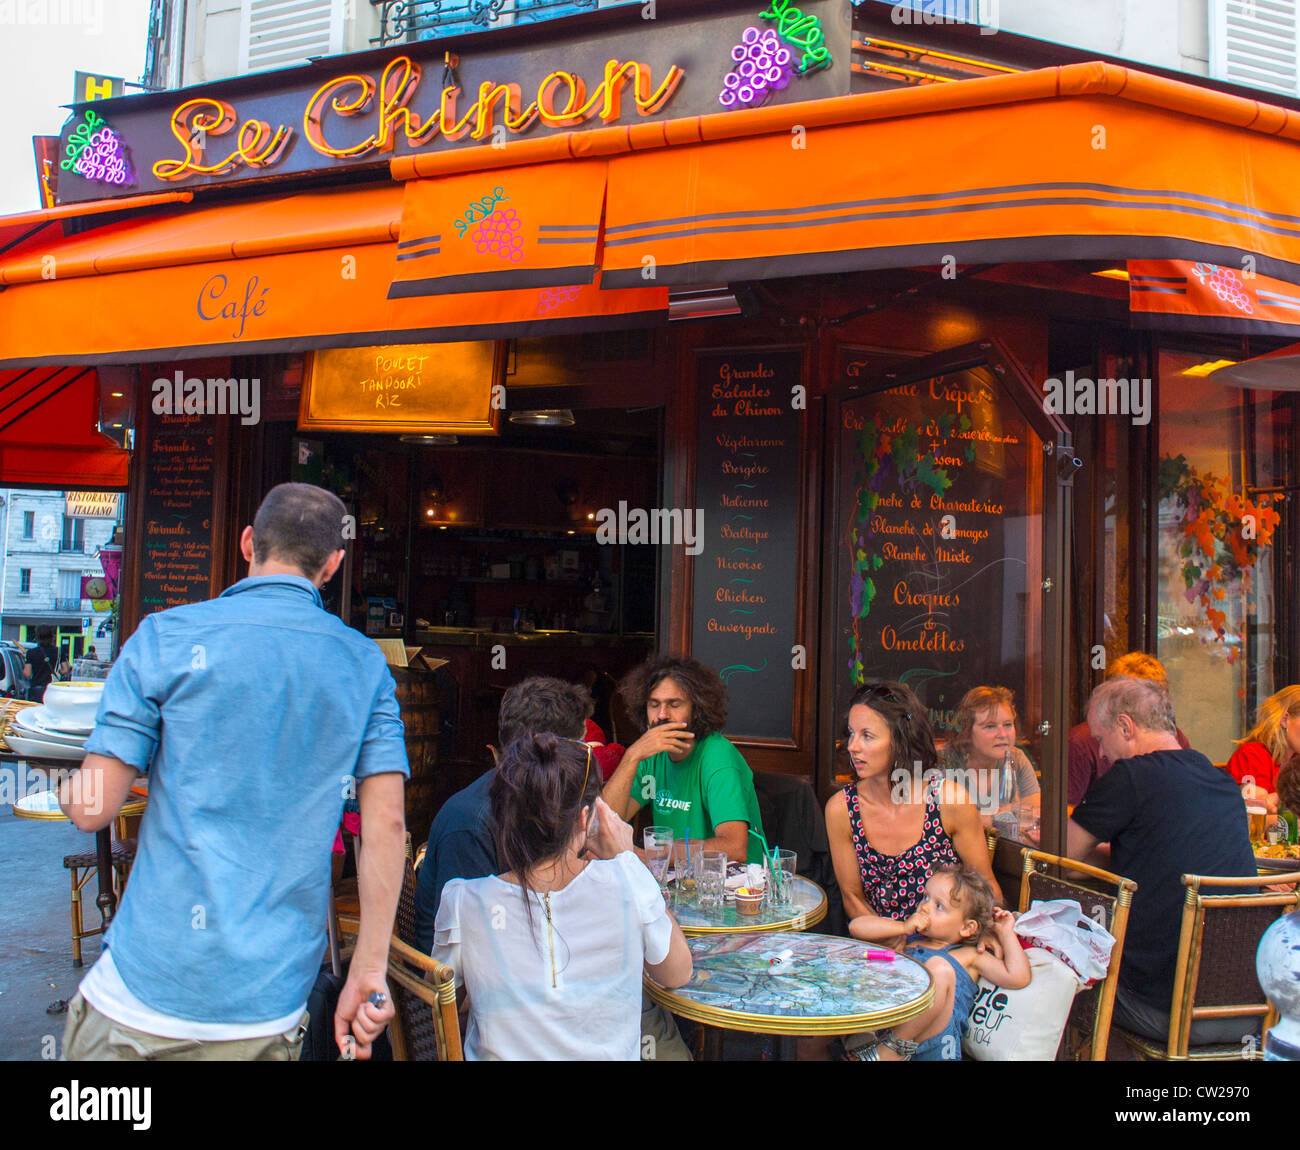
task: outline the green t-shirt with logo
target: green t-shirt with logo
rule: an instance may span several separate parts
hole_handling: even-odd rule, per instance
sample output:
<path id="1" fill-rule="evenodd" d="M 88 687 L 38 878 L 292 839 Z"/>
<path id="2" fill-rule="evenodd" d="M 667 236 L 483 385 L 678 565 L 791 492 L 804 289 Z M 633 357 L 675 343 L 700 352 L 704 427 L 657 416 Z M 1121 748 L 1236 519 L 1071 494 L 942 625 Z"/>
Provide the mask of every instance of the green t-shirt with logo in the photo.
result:
<path id="1" fill-rule="evenodd" d="M 737 749 L 722 734 L 714 732 L 694 747 L 690 755 L 680 763 L 674 763 L 664 751 L 640 763 L 631 792 L 632 797 L 644 806 L 653 804 L 653 824 L 672 828 L 676 840 L 684 840 L 688 829 L 692 840 L 699 841 L 713 837 L 718 825 L 732 821 L 744 821 L 753 829 L 761 832 L 762 828 L 752 771 Z M 748 862 L 762 862 L 763 855 L 761 843 L 754 835 L 749 835 Z"/>

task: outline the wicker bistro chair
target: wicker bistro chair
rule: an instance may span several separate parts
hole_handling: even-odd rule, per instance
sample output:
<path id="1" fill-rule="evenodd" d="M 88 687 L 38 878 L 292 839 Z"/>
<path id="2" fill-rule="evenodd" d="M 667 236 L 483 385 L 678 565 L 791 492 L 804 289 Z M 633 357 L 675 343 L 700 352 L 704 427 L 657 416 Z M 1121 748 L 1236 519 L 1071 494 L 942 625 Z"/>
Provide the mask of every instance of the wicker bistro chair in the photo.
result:
<path id="1" fill-rule="evenodd" d="M 1033 900 L 1071 899 L 1078 902 L 1085 915 L 1101 923 L 1115 939 L 1106 978 L 1075 996 L 1065 1034 L 1064 1057 L 1076 1060 L 1105 1061 L 1115 997 L 1129 915 L 1137 885 L 1135 881 L 1074 860 L 1027 848 L 1023 852 L 1023 867 L 1018 910 L 1024 912 Z M 1094 889 L 1077 881 L 1085 875 L 1099 886 L 1110 889 Z"/>
<path id="2" fill-rule="evenodd" d="M 1123 1030 L 1119 1031 L 1140 1058 L 1160 1060 L 1228 1061 L 1248 1057 L 1243 1042 L 1198 1046 L 1190 1046 L 1191 1025 L 1199 1020 L 1260 1017 L 1265 1031 L 1277 1021 L 1277 1011 L 1267 1001 L 1256 977 L 1255 956 L 1262 936 L 1278 917 L 1300 907 L 1300 872 L 1259 877 L 1214 877 L 1183 875 L 1182 882 L 1187 887 L 1179 943 L 1167 1041 L 1162 1043 Z M 1245 889 L 1257 891 L 1264 884 L 1291 889 L 1236 893 Z M 1207 887 L 1219 888 L 1222 893 L 1205 893 Z"/>
<path id="3" fill-rule="evenodd" d="M 395 1061 L 464 1061 L 453 970 L 414 947 L 415 903 L 415 871 L 409 857 L 406 862 L 394 929 L 389 949 L 387 975 L 396 1015 L 389 1032 Z M 340 932 L 355 937 L 360 921 L 349 914 L 339 914 Z"/>
<path id="4" fill-rule="evenodd" d="M 83 893 L 86 887 L 98 874 L 98 856 L 95 850 L 64 855 L 63 866 L 70 871 L 71 887 L 70 909 L 72 933 L 73 965 L 80 968 L 83 964 L 82 940 L 103 933 L 105 928 L 102 922 L 95 928 L 87 929 L 84 924 Z M 116 822 L 111 849 L 114 895 L 120 901 L 136 852 L 136 841 L 126 837 L 126 818 L 119 817 Z M 92 896 L 91 905 L 96 905 Z"/>

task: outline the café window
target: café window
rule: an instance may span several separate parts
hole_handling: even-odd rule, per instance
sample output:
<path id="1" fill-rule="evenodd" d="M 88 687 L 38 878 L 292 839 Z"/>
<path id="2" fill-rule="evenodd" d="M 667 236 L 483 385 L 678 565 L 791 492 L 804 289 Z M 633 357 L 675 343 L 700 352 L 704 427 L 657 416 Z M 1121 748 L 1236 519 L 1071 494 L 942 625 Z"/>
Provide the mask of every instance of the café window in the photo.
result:
<path id="1" fill-rule="evenodd" d="M 65 516 L 63 520 L 63 529 L 60 550 L 66 552 L 84 552 L 84 520 L 80 518 L 71 518 Z"/>
<path id="2" fill-rule="evenodd" d="M 22 538 L 25 540 L 30 540 L 34 538 L 34 511 L 23 511 L 23 525 Z"/>
<path id="3" fill-rule="evenodd" d="M 1292 612 L 1295 480 L 1295 406 L 1291 396 L 1276 392 L 1239 390 L 1194 373 L 1200 364 L 1218 357 L 1194 351 L 1165 349 L 1159 357 L 1160 409 L 1158 478 L 1157 635 L 1156 653 L 1166 667 L 1178 722 L 1192 745 L 1216 762 L 1225 762 L 1253 722 L 1259 703 L 1290 681 L 1294 642 Z"/>

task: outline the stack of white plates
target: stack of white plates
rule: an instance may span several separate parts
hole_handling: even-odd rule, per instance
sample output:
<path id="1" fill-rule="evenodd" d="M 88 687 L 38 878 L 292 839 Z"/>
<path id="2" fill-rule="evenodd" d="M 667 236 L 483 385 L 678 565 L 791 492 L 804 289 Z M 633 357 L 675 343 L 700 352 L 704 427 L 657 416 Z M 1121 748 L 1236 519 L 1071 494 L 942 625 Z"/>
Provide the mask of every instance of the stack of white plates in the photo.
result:
<path id="1" fill-rule="evenodd" d="M 6 741 L 16 753 L 38 758 L 80 761 L 85 755 L 84 744 L 93 729 L 103 683 L 76 683 L 72 684 L 51 684 L 47 690 L 44 704 L 20 709 L 15 712 Z"/>

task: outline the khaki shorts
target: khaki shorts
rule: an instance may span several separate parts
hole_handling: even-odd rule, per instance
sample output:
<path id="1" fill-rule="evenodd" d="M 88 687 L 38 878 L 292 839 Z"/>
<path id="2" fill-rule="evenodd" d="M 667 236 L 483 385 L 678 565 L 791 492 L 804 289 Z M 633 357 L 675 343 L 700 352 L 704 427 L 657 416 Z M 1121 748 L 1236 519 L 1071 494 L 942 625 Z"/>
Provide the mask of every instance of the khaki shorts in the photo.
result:
<path id="1" fill-rule="evenodd" d="M 298 1061 L 309 1016 L 305 1012 L 297 1028 L 282 1034 L 232 1041 L 205 1041 L 159 1037 L 120 1024 L 100 1013 L 78 992 L 69 1003 L 64 1039 L 64 1061 Z"/>

